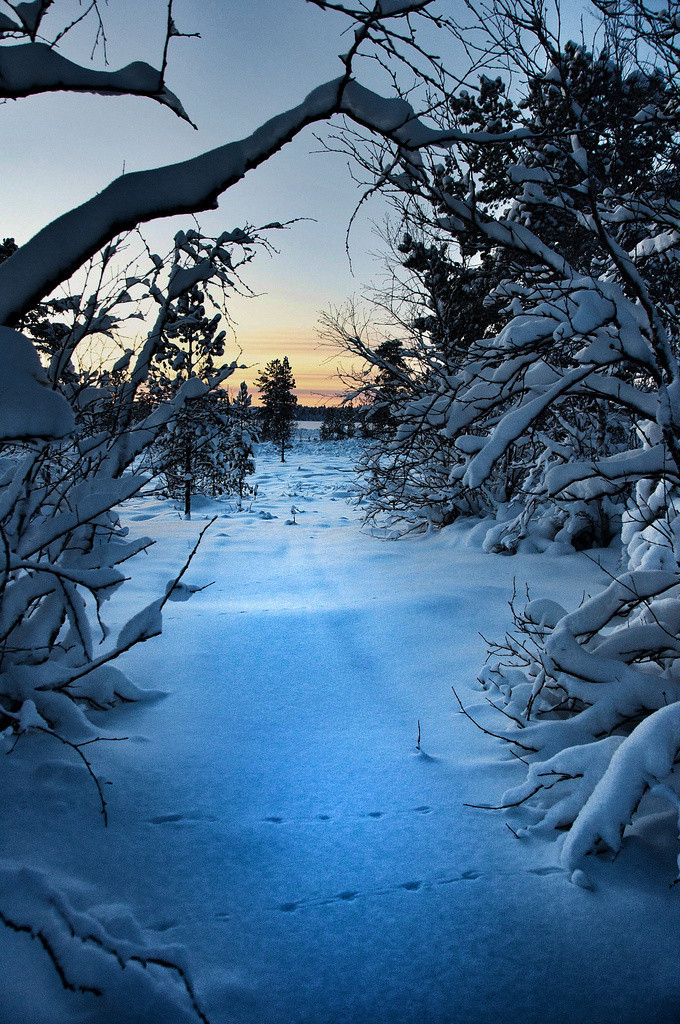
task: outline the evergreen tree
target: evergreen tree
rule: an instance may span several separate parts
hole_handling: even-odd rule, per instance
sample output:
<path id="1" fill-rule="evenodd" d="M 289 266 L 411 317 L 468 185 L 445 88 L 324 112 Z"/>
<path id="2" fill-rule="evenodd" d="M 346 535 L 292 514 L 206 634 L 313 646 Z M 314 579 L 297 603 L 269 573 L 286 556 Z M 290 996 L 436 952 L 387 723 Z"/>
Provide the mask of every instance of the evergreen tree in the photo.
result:
<path id="1" fill-rule="evenodd" d="M 370 433 L 383 435 L 393 433 L 397 422 L 391 411 L 392 406 L 404 389 L 408 374 L 408 370 L 402 341 L 398 339 L 387 339 L 375 348 L 377 371 L 372 389 L 373 406 L 368 415 L 370 426 Z"/>
<path id="2" fill-rule="evenodd" d="M 506 97 L 504 81 L 481 76 L 476 94 L 466 91 L 447 98 L 452 130 L 487 133 L 484 140 L 458 146 L 432 166 L 427 185 L 413 186 L 398 205 L 408 230 L 394 247 L 399 267 L 409 271 L 411 319 L 396 309 L 412 369 L 405 385 L 392 390 L 386 412 L 394 425 L 365 454 L 363 462 L 366 513 L 400 530 L 445 525 L 463 513 L 496 516 L 503 521 L 487 541 L 492 550 L 513 551 L 524 537 L 530 520 L 547 533 L 579 547 L 609 543 L 633 483 L 623 479 L 605 493 L 567 500 L 545 485 L 546 474 L 559 463 L 599 460 L 630 448 L 637 410 L 627 398 L 630 386 L 652 392 L 658 385 L 658 370 L 640 366 L 636 354 L 628 351 L 618 360 L 592 348 L 597 375 L 580 380 L 587 331 L 546 326 L 557 307 L 570 325 L 587 292 L 607 294 L 614 278 L 630 297 L 644 275 L 647 308 L 654 304 L 670 347 L 677 347 L 677 307 L 680 278 L 668 235 L 651 242 L 669 219 L 666 207 L 680 180 L 674 83 L 657 69 L 643 72 L 607 49 L 595 54 L 572 42 L 551 53 L 548 67 L 527 75 L 524 97 L 517 103 Z M 338 342 L 367 362 L 373 375 L 361 389 L 376 405 L 381 398 L 382 348 L 336 330 Z M 503 434 L 499 423 L 534 400 L 534 412 Z M 527 318 L 536 308 L 547 330 L 529 335 Z M 537 397 L 552 386 L 556 394 L 547 402 Z M 632 275 L 621 252 L 636 260 Z M 484 474 L 466 472 L 473 460 Z M 387 298 L 379 295 L 379 308 L 391 308 Z M 672 429 L 665 444 L 675 448 Z M 580 294 L 577 282 L 590 282 Z M 490 145 L 494 134 L 505 140 Z"/>
<path id="3" fill-rule="evenodd" d="M 230 490 L 238 490 L 240 504 L 245 495 L 255 496 L 258 485 L 252 486 L 246 482 L 246 478 L 255 472 L 254 447 L 257 437 L 251 409 L 251 398 L 246 383 L 242 382 L 238 393 L 231 405 L 231 428 L 227 442 L 228 452 Z"/>
<path id="4" fill-rule="evenodd" d="M 228 397 L 216 390 L 209 391 L 186 404 L 170 424 L 160 440 L 161 457 L 169 491 L 173 497 L 183 497 L 185 517 L 190 518 L 192 494 L 200 490 L 209 490 L 214 496 L 224 490 L 228 469 L 226 435 L 228 428 Z M 195 286 L 176 301 L 166 324 L 161 343 L 155 357 L 160 371 L 156 383 L 157 391 L 173 396 L 185 382 L 195 377 L 208 383 L 216 372 L 215 362 L 224 352 L 224 331 L 218 331 L 220 315 L 206 316 L 204 291 Z"/>
<path id="5" fill-rule="evenodd" d="M 263 435 L 280 447 L 281 461 L 285 462 L 285 446 L 290 444 L 292 433 L 292 425 L 297 404 L 297 397 L 293 392 L 295 384 L 288 358 L 284 356 L 283 360 L 275 359 L 269 362 L 256 381 L 263 404 Z"/>
<path id="6" fill-rule="evenodd" d="M 322 423 L 320 429 L 319 435 L 321 441 L 334 440 L 340 440 L 344 435 L 344 421 L 341 409 L 334 407 L 330 407 L 324 410 Z"/>
<path id="7" fill-rule="evenodd" d="M 351 438 L 355 436 L 355 410 L 350 404 L 339 407 L 328 407 L 323 410 L 323 418 L 319 432 L 320 440 L 324 441 L 331 440 L 340 440 L 346 438 Z"/>

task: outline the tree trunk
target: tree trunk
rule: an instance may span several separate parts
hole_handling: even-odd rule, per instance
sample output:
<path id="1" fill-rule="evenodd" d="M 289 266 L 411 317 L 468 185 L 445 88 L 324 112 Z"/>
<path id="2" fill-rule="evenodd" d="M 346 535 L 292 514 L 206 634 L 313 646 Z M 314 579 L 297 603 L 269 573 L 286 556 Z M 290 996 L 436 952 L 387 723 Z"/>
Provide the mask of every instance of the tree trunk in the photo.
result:
<path id="1" fill-rule="evenodd" d="M 184 511 L 185 519 L 190 519 L 191 515 L 191 502 L 192 480 L 191 465 L 192 461 L 191 456 L 191 446 L 187 444 L 185 455 L 185 504 Z"/>

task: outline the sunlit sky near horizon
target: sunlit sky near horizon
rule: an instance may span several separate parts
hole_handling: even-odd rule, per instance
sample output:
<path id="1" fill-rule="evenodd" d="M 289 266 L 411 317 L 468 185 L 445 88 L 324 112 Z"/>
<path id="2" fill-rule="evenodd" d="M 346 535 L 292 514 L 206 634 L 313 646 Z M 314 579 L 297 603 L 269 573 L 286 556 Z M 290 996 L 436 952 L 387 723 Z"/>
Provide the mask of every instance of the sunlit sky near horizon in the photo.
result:
<path id="1" fill-rule="evenodd" d="M 169 110 L 147 99 L 66 94 L 37 96 L 3 105 L 4 140 L 0 178 L 1 234 L 25 241 L 49 220 L 90 197 L 122 172 L 178 161 L 248 134 L 269 117 L 298 103 L 313 87 L 342 73 L 337 55 L 347 49 L 346 18 L 322 12 L 301 0 L 175 0 L 174 17 L 180 31 L 199 32 L 201 39 L 173 39 L 166 84 L 179 95 L 199 131 L 176 118 Z M 279 254 L 259 253 L 243 275 L 257 298 L 234 298 L 230 305 L 241 362 L 251 366 L 231 379 L 252 382 L 268 359 L 289 355 L 301 403 L 318 404 L 342 387 L 333 375 L 337 359 L 317 341 L 318 314 L 330 305 L 338 305 L 384 273 L 376 254 L 384 247 L 374 226 L 383 223 L 388 208 L 379 198 L 369 201 L 359 214 L 350 238 L 353 274 L 345 250 L 345 231 L 361 193 L 340 154 L 324 152 L 315 136 L 326 129 L 309 129 L 221 197 L 219 211 L 200 214 L 201 227 L 215 233 L 238 226 L 304 218 L 271 238 Z M 109 68 L 114 69 L 134 60 L 160 61 L 166 17 L 165 0 L 110 0 L 103 12 L 107 31 Z M 152 247 L 165 253 L 175 231 L 192 223 L 187 217 L 156 221 L 143 229 Z M 61 51 L 83 62 L 92 49 L 93 27 L 86 22 L 66 38 Z M 82 10 L 76 0 L 58 0 L 51 19 L 62 22 L 64 9 Z"/>

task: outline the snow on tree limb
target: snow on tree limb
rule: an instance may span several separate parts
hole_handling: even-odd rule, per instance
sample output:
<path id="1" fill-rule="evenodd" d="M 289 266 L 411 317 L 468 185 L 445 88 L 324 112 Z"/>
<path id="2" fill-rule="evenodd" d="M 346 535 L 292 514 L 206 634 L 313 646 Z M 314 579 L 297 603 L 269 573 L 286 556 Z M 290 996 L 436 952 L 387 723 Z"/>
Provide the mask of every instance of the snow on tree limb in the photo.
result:
<path id="1" fill-rule="evenodd" d="M 300 105 L 269 120 L 246 139 L 226 144 L 192 159 L 163 167 L 124 175 L 115 180 L 99 194 L 45 227 L 0 267 L 0 322 L 12 322 L 76 270 L 85 260 L 118 234 L 143 222 L 178 213 L 189 213 L 215 207 L 219 195 L 244 176 L 247 171 L 265 161 L 308 124 L 328 116 L 339 109 L 338 91 L 344 79 L 337 79 L 311 93 Z"/>
<path id="2" fill-rule="evenodd" d="M 554 403 L 557 398 L 571 388 L 572 384 L 586 377 L 590 373 L 591 367 L 578 367 L 567 374 L 550 388 L 546 389 L 543 394 L 523 403 L 504 416 L 481 451 L 472 458 L 463 478 L 464 485 L 471 488 L 479 487 L 488 477 L 499 458 L 530 426 L 547 407 Z"/>
<path id="3" fill-rule="evenodd" d="M 562 852 L 562 862 L 569 870 L 578 867 L 582 857 L 593 850 L 599 840 L 603 840 L 615 853 L 620 847 L 624 829 L 629 823 L 646 789 L 662 783 L 671 773 L 680 745 L 680 703 L 676 702 L 657 710 L 641 722 L 616 750 L 605 773 L 584 805 L 566 839 Z"/>
<path id="4" fill-rule="evenodd" d="M 18 332 L 4 327 L 0 327 L 0 441 L 14 441 L 38 438 L 47 439 L 61 438 L 69 434 L 74 426 L 74 414 L 65 398 L 58 392 L 50 389 L 45 372 L 40 363 L 38 355 L 32 343 Z"/>
<path id="5" fill-rule="evenodd" d="M 622 452 L 596 460 L 582 460 L 549 469 L 545 476 L 545 492 L 555 495 L 567 491 L 583 481 L 589 481 L 591 489 L 595 487 L 600 489 L 602 493 L 607 493 L 607 484 L 625 480 L 636 480 L 645 477 L 673 476 L 675 468 L 667 450 L 663 445 L 659 444 L 649 448 L 637 449 Z"/>
<path id="6" fill-rule="evenodd" d="M 44 92 L 67 91 L 96 93 L 102 95 L 132 95 L 149 97 L 168 107 L 183 119 L 192 123 L 178 97 L 164 86 L 160 72 L 145 62 L 134 62 L 116 71 L 101 71 L 74 63 L 45 43 L 33 42 L 0 47 L 0 99 L 17 99 Z"/>
<path id="7" fill-rule="evenodd" d="M 0 323 L 12 324 L 118 234 L 148 221 L 161 217 L 216 208 L 219 196 L 253 169 L 262 164 L 309 125 L 327 119 L 336 114 L 344 114 L 363 127 L 411 152 L 431 145 L 448 146 L 460 141 L 506 142 L 504 135 L 433 130 L 419 120 L 410 104 L 398 98 L 385 98 L 343 76 L 317 87 L 300 104 L 271 118 L 246 138 L 226 144 L 188 160 L 158 168 L 122 175 L 91 199 L 48 224 L 0 267 Z"/>

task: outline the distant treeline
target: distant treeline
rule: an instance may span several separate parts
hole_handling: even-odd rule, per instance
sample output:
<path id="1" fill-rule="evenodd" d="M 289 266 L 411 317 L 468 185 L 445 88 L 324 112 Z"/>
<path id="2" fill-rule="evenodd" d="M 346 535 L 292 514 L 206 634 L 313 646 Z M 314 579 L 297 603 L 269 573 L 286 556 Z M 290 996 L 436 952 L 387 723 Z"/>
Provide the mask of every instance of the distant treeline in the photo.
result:
<path id="1" fill-rule="evenodd" d="M 326 418 L 326 414 L 331 410 L 336 410 L 341 407 L 335 406 L 307 406 L 298 404 L 295 409 L 295 418 L 299 421 L 304 421 L 321 422 Z M 348 415 L 347 411 L 344 415 Z"/>

